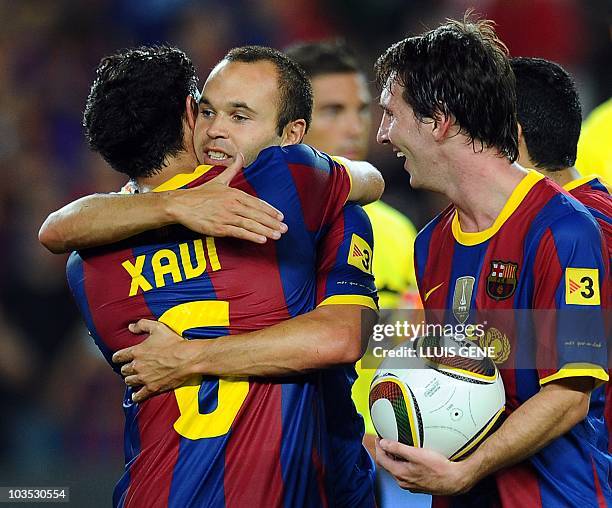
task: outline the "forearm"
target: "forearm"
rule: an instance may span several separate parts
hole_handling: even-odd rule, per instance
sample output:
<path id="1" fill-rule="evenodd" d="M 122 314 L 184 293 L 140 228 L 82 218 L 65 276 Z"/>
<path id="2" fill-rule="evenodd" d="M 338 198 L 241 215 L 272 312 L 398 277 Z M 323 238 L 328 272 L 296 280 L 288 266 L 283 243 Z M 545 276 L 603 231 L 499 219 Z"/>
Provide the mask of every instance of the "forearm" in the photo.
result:
<path id="1" fill-rule="evenodd" d="M 167 206 L 169 192 L 163 193 L 146 193 L 137 195 L 101 194 L 90 195 L 77 200 L 54 212 L 45 220 L 39 232 L 39 241 L 52 252 L 59 253 L 113 243 L 135 235 L 147 230 L 159 228 L 173 222 Z"/>
<path id="2" fill-rule="evenodd" d="M 368 204 L 378 200 L 382 196 L 385 186 L 384 180 L 378 169 L 368 162 L 364 161 L 354 161 L 341 157 L 333 157 L 347 167 L 351 177 L 351 190 L 348 197 L 348 201 L 355 201 L 362 205 Z"/>
<path id="3" fill-rule="evenodd" d="M 245 334 L 224 337 L 208 341 L 190 341 L 188 346 L 192 348 L 189 361 L 191 373 L 205 374 L 219 376 L 280 376 L 293 375 L 353 362 L 361 357 L 364 346 L 361 336 L 361 317 L 363 306 L 344 305 L 333 309 L 322 307 L 309 313 L 261 330 Z M 368 309 L 369 319 L 376 320 L 376 314 Z"/>
<path id="4" fill-rule="evenodd" d="M 498 430 L 485 440 L 473 454 L 463 462 L 463 466 L 471 471 L 470 477 L 477 481 L 500 469 L 513 465 L 531 456 L 555 439 L 566 433 L 586 416 L 588 411 L 589 391 L 593 381 L 586 378 L 574 378 L 556 383 L 550 383 L 511 414 Z"/>

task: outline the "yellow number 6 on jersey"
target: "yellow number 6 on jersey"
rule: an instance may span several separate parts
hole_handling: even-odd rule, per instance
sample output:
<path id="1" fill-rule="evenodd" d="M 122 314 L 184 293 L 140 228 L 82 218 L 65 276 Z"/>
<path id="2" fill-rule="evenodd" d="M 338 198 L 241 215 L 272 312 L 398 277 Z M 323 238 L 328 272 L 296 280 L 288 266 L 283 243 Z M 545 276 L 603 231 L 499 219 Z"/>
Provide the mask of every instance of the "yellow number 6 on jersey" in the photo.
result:
<path id="1" fill-rule="evenodd" d="M 200 413 L 198 396 L 203 376 L 196 376 L 184 385 L 174 390 L 180 412 L 180 416 L 174 424 L 175 430 L 182 436 L 192 440 L 222 436 L 228 432 L 249 391 L 249 384 L 248 380 L 233 378 L 218 379 L 218 403 L 216 409 L 210 413 Z M 221 326 L 229 326 L 229 302 L 223 301 L 208 300 L 184 303 L 171 308 L 162 315 L 159 320 L 181 335 L 187 330 L 198 327 Z"/>

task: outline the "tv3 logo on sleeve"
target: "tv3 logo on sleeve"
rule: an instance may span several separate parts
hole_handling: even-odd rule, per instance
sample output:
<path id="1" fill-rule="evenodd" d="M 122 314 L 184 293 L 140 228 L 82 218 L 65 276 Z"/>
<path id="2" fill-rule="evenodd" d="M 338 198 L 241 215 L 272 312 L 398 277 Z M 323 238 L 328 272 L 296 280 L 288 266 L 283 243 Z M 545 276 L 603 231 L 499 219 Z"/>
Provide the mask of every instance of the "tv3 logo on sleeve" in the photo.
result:
<path id="1" fill-rule="evenodd" d="M 565 271 L 565 285 L 566 289 L 565 294 L 565 299 L 567 304 L 580 305 L 600 305 L 599 273 L 598 269 L 582 268 L 571 268 L 567 267 Z"/>
<path id="2" fill-rule="evenodd" d="M 357 234 L 352 234 L 351 242 L 349 250 L 347 262 L 353 266 L 368 274 L 372 274 L 372 261 L 373 253 L 372 249 L 366 241 Z"/>

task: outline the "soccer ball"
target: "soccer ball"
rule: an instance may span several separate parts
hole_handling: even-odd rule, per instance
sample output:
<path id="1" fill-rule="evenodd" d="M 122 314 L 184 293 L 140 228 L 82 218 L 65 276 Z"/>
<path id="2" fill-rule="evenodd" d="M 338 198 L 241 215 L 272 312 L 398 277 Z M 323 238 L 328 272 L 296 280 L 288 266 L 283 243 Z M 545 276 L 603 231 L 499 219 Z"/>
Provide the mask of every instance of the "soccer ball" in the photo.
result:
<path id="1" fill-rule="evenodd" d="M 483 439 L 495 429 L 505 408 L 505 394 L 502 380 L 494 362 L 479 352 L 471 342 L 446 335 L 441 337 L 421 337 L 413 341 L 404 342 L 389 352 L 375 374 L 370 388 L 369 403 L 371 418 L 376 430 L 380 437 L 400 442 L 407 445 L 435 450 L 451 460 L 457 460 L 472 452 Z"/>

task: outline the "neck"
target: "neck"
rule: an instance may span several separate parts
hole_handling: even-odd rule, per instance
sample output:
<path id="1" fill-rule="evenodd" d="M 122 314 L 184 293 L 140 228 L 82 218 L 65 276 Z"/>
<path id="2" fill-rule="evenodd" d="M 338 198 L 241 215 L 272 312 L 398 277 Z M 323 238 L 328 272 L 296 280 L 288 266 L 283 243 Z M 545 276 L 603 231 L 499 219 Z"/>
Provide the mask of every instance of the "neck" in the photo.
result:
<path id="1" fill-rule="evenodd" d="M 464 153 L 463 157 L 455 158 L 452 164 L 452 170 L 447 173 L 451 176 L 445 193 L 457 209 L 461 228 L 465 232 L 479 232 L 491 227 L 516 187 L 527 174 L 526 170 L 517 164 L 512 164 L 505 158 L 501 158 L 494 150 L 487 149 L 479 153 L 474 153 L 471 146 L 469 146 L 470 153 Z"/>
<path id="2" fill-rule="evenodd" d="M 571 182 L 581 177 L 575 167 L 571 167 L 556 171 L 538 170 L 544 175 L 549 178 L 562 187 Z"/>
<path id="3" fill-rule="evenodd" d="M 190 154 L 185 151 L 182 151 L 174 156 L 166 158 L 162 166 L 162 170 L 155 174 L 147 177 L 137 178 L 138 189 L 142 193 L 151 191 L 171 178 L 178 174 L 192 172 L 198 164 L 198 161 Z"/>

